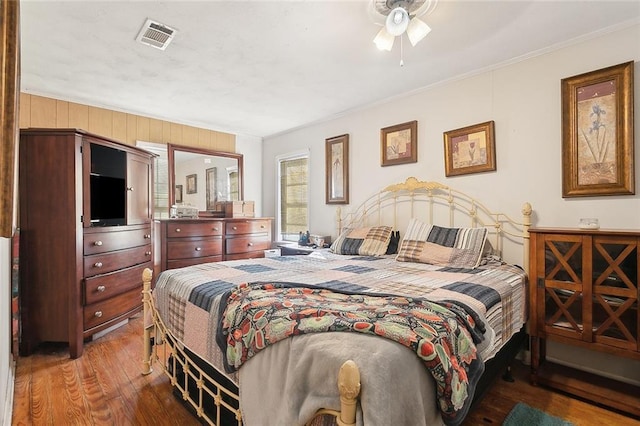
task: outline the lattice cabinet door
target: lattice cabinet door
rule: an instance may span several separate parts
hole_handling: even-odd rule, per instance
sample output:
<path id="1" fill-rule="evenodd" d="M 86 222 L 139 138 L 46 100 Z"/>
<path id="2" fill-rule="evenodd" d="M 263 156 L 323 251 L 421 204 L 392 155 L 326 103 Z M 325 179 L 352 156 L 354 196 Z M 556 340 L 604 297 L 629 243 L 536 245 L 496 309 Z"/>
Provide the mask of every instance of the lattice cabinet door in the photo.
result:
<path id="1" fill-rule="evenodd" d="M 537 240 L 536 284 L 537 313 L 538 331 L 543 335 L 552 334 L 572 339 L 587 340 L 591 338 L 589 322 L 591 317 L 590 312 L 591 286 L 590 268 L 587 267 L 590 254 L 590 246 L 582 235 L 548 234 Z"/>
<path id="2" fill-rule="evenodd" d="M 639 318 L 638 313 L 638 284 L 640 277 L 638 273 L 638 264 L 640 257 L 638 246 L 640 239 L 632 237 L 604 236 L 593 236 L 592 261 L 593 286 L 592 299 L 592 319 L 593 341 L 598 343 L 630 350 L 639 350 L 638 341 Z"/>

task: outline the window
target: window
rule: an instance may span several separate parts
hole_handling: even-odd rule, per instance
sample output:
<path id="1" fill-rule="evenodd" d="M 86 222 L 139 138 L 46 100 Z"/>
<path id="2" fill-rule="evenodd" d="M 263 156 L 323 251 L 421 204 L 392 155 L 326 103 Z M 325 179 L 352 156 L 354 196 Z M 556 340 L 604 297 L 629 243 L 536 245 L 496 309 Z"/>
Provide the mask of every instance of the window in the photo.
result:
<path id="1" fill-rule="evenodd" d="M 298 241 L 300 232 L 308 231 L 308 165 L 309 153 L 305 153 L 279 157 L 277 160 L 278 164 L 278 194 L 277 207 L 278 205 L 277 225 L 279 240 L 284 241 Z"/>

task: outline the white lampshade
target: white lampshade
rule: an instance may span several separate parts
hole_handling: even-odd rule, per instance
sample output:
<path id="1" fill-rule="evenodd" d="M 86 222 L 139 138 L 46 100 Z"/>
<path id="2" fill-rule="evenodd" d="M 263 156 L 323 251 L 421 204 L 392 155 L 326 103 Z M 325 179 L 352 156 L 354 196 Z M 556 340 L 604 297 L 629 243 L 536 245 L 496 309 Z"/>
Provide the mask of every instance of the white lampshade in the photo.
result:
<path id="1" fill-rule="evenodd" d="M 409 40 L 413 47 L 428 34 L 432 30 L 425 22 L 415 17 L 409 22 L 407 29 L 406 29 Z"/>
<path id="2" fill-rule="evenodd" d="M 374 42 L 379 50 L 391 51 L 394 43 L 395 37 L 387 31 L 383 26 L 374 39 Z"/>
<path id="3" fill-rule="evenodd" d="M 400 7 L 395 7 L 389 14 L 386 19 L 385 25 L 387 32 L 394 36 L 399 36 L 405 32 L 409 24 L 409 17 L 407 12 L 404 8 Z"/>

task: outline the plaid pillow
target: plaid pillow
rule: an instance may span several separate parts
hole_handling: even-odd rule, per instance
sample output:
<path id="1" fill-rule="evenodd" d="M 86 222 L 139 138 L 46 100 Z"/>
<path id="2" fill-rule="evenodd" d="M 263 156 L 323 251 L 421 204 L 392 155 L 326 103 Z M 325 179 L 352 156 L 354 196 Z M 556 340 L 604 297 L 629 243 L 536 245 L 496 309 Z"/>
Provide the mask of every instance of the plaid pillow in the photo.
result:
<path id="1" fill-rule="evenodd" d="M 480 262 L 487 235 L 487 228 L 448 228 L 425 224 L 415 219 L 411 219 L 405 236 L 401 243 L 396 260 L 404 262 L 413 262 L 463 268 L 476 268 Z"/>
<path id="2" fill-rule="evenodd" d="M 345 228 L 341 234 L 331 246 L 331 250 L 337 254 L 350 255 L 380 256 L 385 254 L 391 238 L 392 228 L 387 226 L 377 226 L 375 227 L 351 228 Z"/>

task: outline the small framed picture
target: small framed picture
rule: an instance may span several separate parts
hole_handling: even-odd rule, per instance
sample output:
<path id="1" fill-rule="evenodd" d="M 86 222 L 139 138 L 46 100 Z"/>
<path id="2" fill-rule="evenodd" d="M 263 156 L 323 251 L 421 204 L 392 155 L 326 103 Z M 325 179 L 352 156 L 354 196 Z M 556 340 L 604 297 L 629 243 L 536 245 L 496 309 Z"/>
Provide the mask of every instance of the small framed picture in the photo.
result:
<path id="1" fill-rule="evenodd" d="M 183 203 L 183 185 L 176 185 L 175 188 L 175 203 Z"/>
<path id="2" fill-rule="evenodd" d="M 417 121 L 412 121 L 392 126 L 381 129 L 381 166 L 385 166 L 417 162 Z"/>
<path id="3" fill-rule="evenodd" d="M 186 176 L 186 193 L 189 194 L 193 194 L 197 193 L 197 174 L 191 174 Z"/>
<path id="4" fill-rule="evenodd" d="M 206 169 L 206 210 L 215 210 L 215 205 L 217 201 L 217 167 L 214 167 Z"/>
<path id="5" fill-rule="evenodd" d="M 593 196 L 635 194 L 634 181 L 634 136 L 633 131 L 634 109 L 633 91 L 634 61 L 625 63 L 567 78 L 561 80 L 562 100 L 562 197 Z"/>
<path id="6" fill-rule="evenodd" d="M 494 130 L 494 121 L 485 122 L 450 131 L 444 132 L 445 174 L 447 177 L 451 176 L 483 172 L 492 171 L 496 170 L 496 164 Z"/>
<path id="7" fill-rule="evenodd" d="M 349 140 L 349 135 L 347 134 L 326 139 L 325 154 L 326 152 L 326 204 L 348 204 L 349 202 Z"/>

